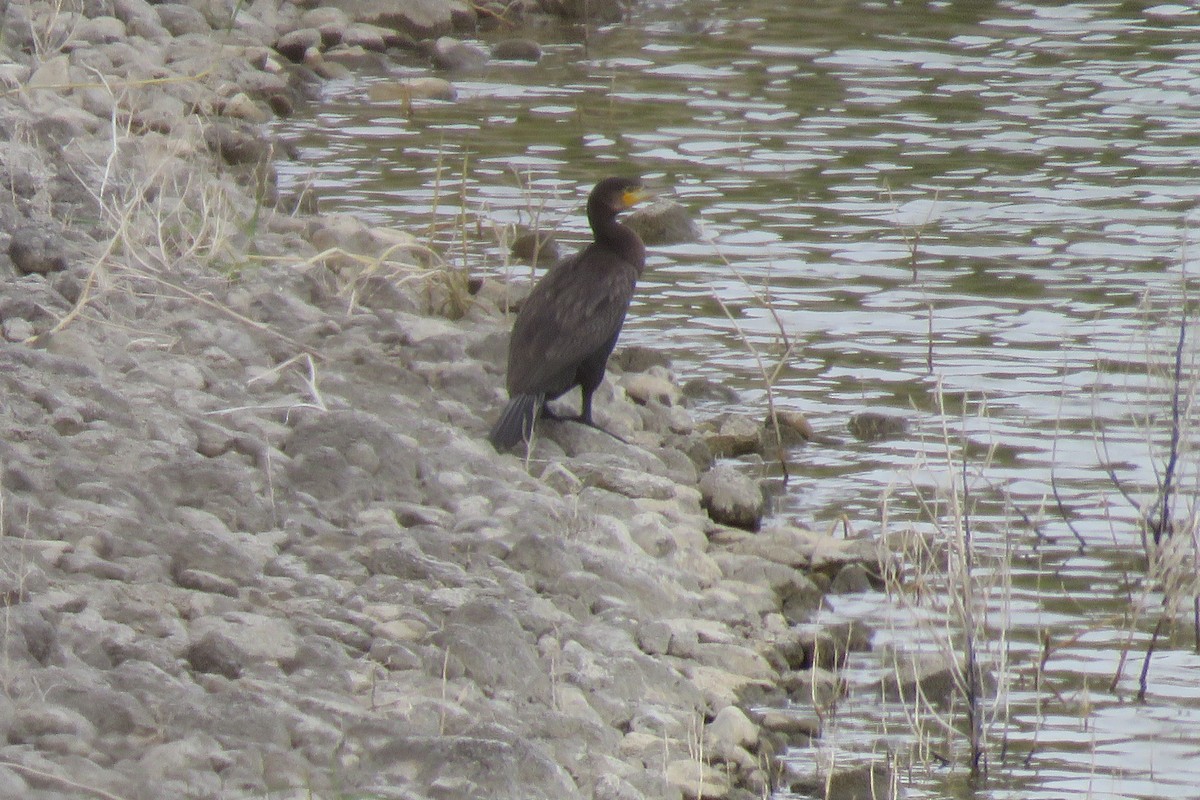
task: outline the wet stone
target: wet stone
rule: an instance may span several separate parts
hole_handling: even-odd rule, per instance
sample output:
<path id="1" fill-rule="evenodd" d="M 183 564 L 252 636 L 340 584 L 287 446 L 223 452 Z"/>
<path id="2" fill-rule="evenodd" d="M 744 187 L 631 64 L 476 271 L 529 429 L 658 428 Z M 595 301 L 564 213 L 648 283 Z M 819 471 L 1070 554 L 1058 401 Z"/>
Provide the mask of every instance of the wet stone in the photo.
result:
<path id="1" fill-rule="evenodd" d="M 907 420 L 893 413 L 865 411 L 853 415 L 847 424 L 847 428 L 856 439 L 867 442 L 882 441 L 896 438 L 906 433 L 908 428 Z"/>
<path id="2" fill-rule="evenodd" d="M 715 522 L 733 527 L 754 530 L 758 528 L 765 510 L 765 500 L 760 484 L 732 466 L 718 465 L 703 475 L 700 480 L 700 488 L 703 506 Z"/>
<path id="3" fill-rule="evenodd" d="M 309 48 L 318 47 L 322 44 L 322 37 L 316 28 L 301 28 L 297 30 L 289 31 L 281 36 L 275 43 L 275 49 L 290 61 L 300 64 Z"/>
<path id="4" fill-rule="evenodd" d="M 749 416 L 738 414 L 728 414 L 716 421 L 715 429 L 705 434 L 705 440 L 714 455 L 718 457 L 733 457 L 758 452 L 762 449 L 762 427 L 760 423 Z"/>
<path id="5" fill-rule="evenodd" d="M 515 237 L 510 247 L 510 251 L 514 257 L 522 261 L 536 266 L 552 264 L 560 258 L 560 252 L 553 232 L 526 230 Z"/>
<path id="6" fill-rule="evenodd" d="M 492 57 L 496 59 L 535 62 L 540 61 L 542 56 L 542 47 L 536 42 L 529 39 L 516 38 L 501 41 L 494 44 L 491 50 Z"/>
<path id="7" fill-rule="evenodd" d="M 476 69 L 487 63 L 489 57 L 487 52 L 478 46 L 448 37 L 441 37 L 434 42 L 430 55 L 432 62 L 437 68 L 449 71 L 460 71 Z"/>
<path id="8" fill-rule="evenodd" d="M 649 246 L 679 244 L 696 242 L 701 234 L 686 208 L 678 203 L 668 200 L 659 200 L 646 207 L 637 209 L 627 217 L 626 224 L 638 234 L 645 244 Z"/>
<path id="9" fill-rule="evenodd" d="M 814 430 L 804 414 L 798 411 L 781 409 L 776 412 L 773 420 L 769 414 L 764 423 L 764 437 L 766 441 L 774 442 L 776 437 L 776 425 L 778 425 L 778 434 L 785 446 L 794 445 L 813 440 L 815 436 Z"/>
<path id="10" fill-rule="evenodd" d="M 842 594 L 865 593 L 874 590 L 872 573 L 864 565 L 856 563 L 850 563 L 841 568 L 830 584 L 830 592 L 834 594 Z"/>

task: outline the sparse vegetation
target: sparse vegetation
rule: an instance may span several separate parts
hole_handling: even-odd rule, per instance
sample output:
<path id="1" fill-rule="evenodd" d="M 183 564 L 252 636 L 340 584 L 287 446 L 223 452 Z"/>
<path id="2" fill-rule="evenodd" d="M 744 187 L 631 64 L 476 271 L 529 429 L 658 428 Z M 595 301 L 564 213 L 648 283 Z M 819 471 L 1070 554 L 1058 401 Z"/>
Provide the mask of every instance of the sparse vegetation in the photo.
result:
<path id="1" fill-rule="evenodd" d="M 1191 616 L 1190 634 L 1193 650 L 1200 653 L 1200 508 L 1196 501 L 1200 484 L 1200 463 L 1192 443 L 1198 426 L 1196 401 L 1200 382 L 1200 349 L 1189 337 L 1195 312 L 1189 290 L 1185 248 L 1178 293 L 1164 297 L 1144 296 L 1144 355 L 1146 390 L 1135 392 L 1143 405 L 1136 417 L 1146 440 L 1156 482 L 1153 487 L 1131 486 L 1106 459 L 1112 486 L 1137 514 L 1146 570 L 1131 601 L 1124 648 L 1110 688 L 1115 691 L 1123 678 L 1128 656 L 1147 616 L 1155 621 L 1139 669 L 1137 699 L 1144 702 L 1150 689 L 1152 660 L 1162 641 L 1175 639 L 1183 620 Z M 1103 431 L 1096 431 L 1101 453 L 1108 452 Z M 1162 317 L 1176 317 L 1172 326 L 1161 325 Z"/>

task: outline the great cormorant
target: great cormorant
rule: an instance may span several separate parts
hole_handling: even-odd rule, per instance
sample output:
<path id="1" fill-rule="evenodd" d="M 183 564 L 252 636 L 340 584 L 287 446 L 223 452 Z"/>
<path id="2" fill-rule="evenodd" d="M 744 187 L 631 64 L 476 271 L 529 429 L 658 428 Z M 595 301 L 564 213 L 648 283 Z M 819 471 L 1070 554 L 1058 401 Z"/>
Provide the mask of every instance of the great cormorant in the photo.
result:
<path id="1" fill-rule="evenodd" d="M 511 399 L 488 436 L 497 450 L 505 450 L 523 440 L 529 441 L 538 415 L 552 416 L 544 404 L 578 385 L 582 391 L 581 413 L 574 419 L 592 427 L 592 395 L 603 379 L 608 358 L 617 342 L 637 281 L 645 266 L 645 248 L 637 234 L 617 221 L 616 215 L 649 196 L 638 181 L 613 176 L 600 181 L 589 194 L 586 213 L 595 241 L 576 254 L 557 263 L 537 283 L 517 314 L 510 339 L 507 370 L 507 388 Z"/>

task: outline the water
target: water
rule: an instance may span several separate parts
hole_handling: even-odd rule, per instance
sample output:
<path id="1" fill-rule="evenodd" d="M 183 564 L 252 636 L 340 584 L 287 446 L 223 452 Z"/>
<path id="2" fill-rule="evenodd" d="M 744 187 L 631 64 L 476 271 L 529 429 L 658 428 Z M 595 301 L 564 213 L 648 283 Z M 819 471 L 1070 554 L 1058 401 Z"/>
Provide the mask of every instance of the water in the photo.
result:
<path id="1" fill-rule="evenodd" d="M 1187 618 L 1161 629 L 1143 703 L 1136 700 L 1141 662 L 1163 608 L 1159 587 L 1146 582 L 1138 514 L 1112 482 L 1115 475 L 1136 501 L 1149 502 L 1164 467 L 1171 429 L 1170 384 L 1179 319 L 1197 271 L 1194 212 L 1200 154 L 1200 11 L 1184 4 L 967 2 L 805 2 L 684 0 L 640 5 L 629 24 L 588 30 L 568 26 L 538 32 L 547 54 L 540 65 L 498 63 L 454 79 L 457 101 L 415 103 L 413 110 L 366 100 L 371 84 L 426 73 L 419 62 L 328 86 L 313 118 L 287 121 L 280 132 L 302 144 L 300 160 L 282 167 L 285 186 L 312 181 L 325 205 L 434 238 L 456 263 L 477 272 L 528 274 L 508 260 L 504 240 L 515 223 L 560 228 L 568 246 L 587 238 L 581 200 L 599 176 L 635 172 L 690 209 L 705 229 L 702 243 L 656 248 L 622 340 L 671 350 L 680 377 L 709 376 L 741 390 L 740 412 L 763 414 L 766 388 L 749 342 L 771 369 L 784 362 L 772 388 L 776 404 L 804 412 L 826 441 L 792 451 L 786 487 L 773 464 L 759 467 L 776 484 L 775 517 L 827 530 L 844 519 L 856 535 L 917 533 L 939 542 L 955 531 L 947 487 L 961 493 L 964 457 L 986 635 L 979 637 L 985 659 L 1003 662 L 1002 707 L 988 726 L 990 779 L 983 787 L 966 782 L 961 738 L 916 734 L 902 707 L 879 703 L 872 689 L 890 647 L 939 649 L 940 572 L 910 571 L 905 592 L 837 598 L 828 615 L 877 620 L 877 653 L 854 658 L 847 672 L 852 688 L 818 746 L 792 755 L 797 768 L 889 755 L 904 767 L 899 782 L 914 797 L 1193 797 L 1200 782 L 1200 669 Z M 865 408 L 904 416 L 909 433 L 886 441 L 858 442 L 845 430 L 848 417 Z M 1181 440 L 1179 513 L 1186 515 L 1196 494 L 1197 462 L 1187 432 Z M 1182 367 L 1193 376 L 1197 332 L 1188 331 Z"/>

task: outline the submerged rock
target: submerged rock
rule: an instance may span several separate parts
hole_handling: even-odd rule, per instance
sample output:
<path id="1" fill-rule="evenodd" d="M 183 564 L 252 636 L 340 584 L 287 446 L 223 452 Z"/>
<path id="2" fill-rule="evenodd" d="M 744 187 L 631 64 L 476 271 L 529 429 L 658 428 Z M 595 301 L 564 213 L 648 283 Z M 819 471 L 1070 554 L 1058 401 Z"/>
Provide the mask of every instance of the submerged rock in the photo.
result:
<path id="1" fill-rule="evenodd" d="M 814 440 L 815 434 L 811 424 L 802 412 L 786 409 L 777 409 L 774 414 L 774 419 L 769 413 L 764 421 L 764 442 L 770 443 L 776 441 L 776 424 L 783 445 L 788 446 Z"/>
<path id="2" fill-rule="evenodd" d="M 367 91 L 368 98 L 374 102 L 400 102 L 409 103 L 414 100 L 434 100 L 453 101 L 456 97 L 457 93 L 452 83 L 444 79 L 431 76 L 407 79 L 395 82 L 371 84 Z"/>
<path id="3" fill-rule="evenodd" d="M 742 414 L 726 414 L 706 426 L 705 440 L 714 455 L 718 457 L 734 457 L 761 452 L 763 444 L 763 426 L 753 418 Z"/>
<path id="4" fill-rule="evenodd" d="M 481 68 L 487 62 L 489 58 L 488 52 L 476 45 L 458 40 L 450 37 L 440 37 L 433 43 L 430 54 L 431 60 L 437 68 L 449 71 L 462 71 Z"/>
<path id="5" fill-rule="evenodd" d="M 513 240 L 510 251 L 515 258 L 535 266 L 545 266 L 557 262 L 560 257 L 560 252 L 554 233 L 545 231 L 527 230 L 518 234 Z"/>
<path id="6" fill-rule="evenodd" d="M 847 428 L 856 439 L 867 442 L 882 441 L 896 438 L 905 434 L 908 428 L 908 423 L 906 419 L 895 414 L 886 412 L 863 411 L 852 416 L 847 424 Z"/>
<path id="7" fill-rule="evenodd" d="M 535 63 L 541 60 L 542 54 L 542 48 L 538 43 L 529 39 L 518 38 L 503 40 L 492 45 L 491 54 L 493 58 L 504 60 L 526 61 Z"/>
<path id="8" fill-rule="evenodd" d="M 636 232 L 647 246 L 667 245 L 696 242 L 700 236 L 700 231 L 685 208 L 676 202 L 668 200 L 658 200 L 649 205 L 634 211 L 627 216 L 625 224 Z"/>

